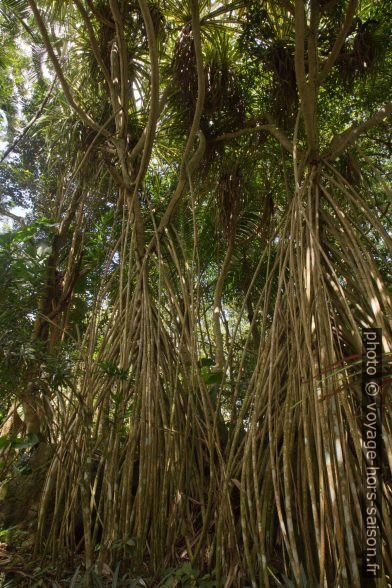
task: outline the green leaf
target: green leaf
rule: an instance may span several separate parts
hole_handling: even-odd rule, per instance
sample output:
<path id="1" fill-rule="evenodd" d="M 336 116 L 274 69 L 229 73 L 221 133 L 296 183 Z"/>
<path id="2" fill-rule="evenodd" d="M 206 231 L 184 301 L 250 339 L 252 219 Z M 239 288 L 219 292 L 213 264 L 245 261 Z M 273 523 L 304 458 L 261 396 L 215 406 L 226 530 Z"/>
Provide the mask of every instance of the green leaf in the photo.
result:
<path id="1" fill-rule="evenodd" d="M 21 449 L 30 448 L 38 444 L 39 443 L 39 439 L 37 435 L 33 433 L 26 435 L 28 436 L 24 439 L 20 439 L 16 438 L 11 442 L 11 446 L 16 449 Z"/>
<path id="2" fill-rule="evenodd" d="M 215 360 L 212 358 L 204 357 L 200 359 L 199 358 L 198 365 L 201 368 L 206 367 L 210 367 L 214 365 L 215 364 Z"/>
<path id="3" fill-rule="evenodd" d="M 214 372 L 208 371 L 202 371 L 202 377 L 204 381 L 207 385 L 218 384 L 222 383 L 223 377 L 223 371 L 218 371 Z"/>
<path id="4" fill-rule="evenodd" d="M 0 449 L 8 446 L 11 442 L 10 438 L 7 436 L 3 436 L 1 437 L 0 438 Z"/>
<path id="5" fill-rule="evenodd" d="M 99 363 L 100 368 L 107 376 L 112 377 L 117 377 L 121 380 L 126 380 L 128 376 L 128 371 L 123 368 L 118 367 L 115 363 L 109 360 L 104 361 Z"/>
<path id="6" fill-rule="evenodd" d="M 195 568 L 194 569 L 192 565 L 189 561 L 176 571 L 175 575 L 179 577 L 185 576 L 192 579 L 196 578 L 199 574 L 199 570 Z"/>

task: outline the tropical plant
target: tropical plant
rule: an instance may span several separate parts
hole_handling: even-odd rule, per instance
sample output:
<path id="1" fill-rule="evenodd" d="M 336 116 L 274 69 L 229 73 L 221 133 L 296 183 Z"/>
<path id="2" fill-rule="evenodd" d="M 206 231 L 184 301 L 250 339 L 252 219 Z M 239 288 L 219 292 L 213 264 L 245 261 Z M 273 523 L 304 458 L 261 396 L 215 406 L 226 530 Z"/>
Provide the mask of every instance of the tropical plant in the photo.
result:
<path id="1" fill-rule="evenodd" d="M 387 372 L 391 349 L 390 115 L 392 111 L 390 76 L 392 15 L 388 2 L 356 0 L 259 0 L 254 2 L 202 0 L 31 0 L 2 2 L 0 25 L 7 41 L 0 72 L 4 88 L 18 73 L 27 88 L 7 97 L 3 133 L 6 144 L 0 173 L 6 180 L 0 211 L 15 223 L 1 238 L 3 298 L 0 303 L 4 438 L 10 438 L 3 464 L 9 481 L 16 452 L 26 451 L 45 474 L 30 481 L 40 488 L 29 530 L 34 536 L 34 557 L 83 556 L 87 579 L 95 583 L 113 568 L 117 579 L 128 571 L 152 585 L 269 586 L 360 586 L 362 549 L 361 375 L 354 365 L 362 353 L 361 330 L 368 327 L 381 327 Z M 385 507 L 379 517 L 384 575 L 378 585 L 386 588 L 392 574 L 391 489 L 391 409 L 385 392 L 381 491 Z M 15 445 L 12 423 L 16 413 L 21 417 L 17 434 L 29 435 L 26 447 Z M 14 204 L 28 210 L 24 218 L 12 212 Z"/>

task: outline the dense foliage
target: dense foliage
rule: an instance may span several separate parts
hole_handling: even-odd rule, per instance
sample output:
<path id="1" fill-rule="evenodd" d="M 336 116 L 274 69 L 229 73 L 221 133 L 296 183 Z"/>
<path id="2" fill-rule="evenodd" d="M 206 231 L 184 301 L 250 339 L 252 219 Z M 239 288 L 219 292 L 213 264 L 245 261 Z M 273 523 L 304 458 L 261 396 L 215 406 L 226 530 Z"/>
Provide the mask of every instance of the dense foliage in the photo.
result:
<path id="1" fill-rule="evenodd" d="M 1 116 L 0 213 L 4 219 L 0 236 L 0 352 L 1 470 L 8 485 L 21 484 L 21 461 L 30 459 L 34 492 L 24 498 L 29 516 L 18 522 L 29 533 L 36 558 L 47 555 L 66 566 L 82 556 L 81 577 L 98 582 L 112 574 L 113 585 L 139 577 L 150 586 L 360 586 L 361 549 L 361 329 L 382 327 L 386 375 L 391 344 L 391 212 L 392 12 L 389 0 L 240 0 L 216 2 L 212 0 L 1 0 L 0 101 Z M 384 588 L 392 574 L 391 417 L 386 377 L 383 430 L 383 516 L 377 520 L 383 535 Z M 4 527 L 16 521 L 5 507 Z"/>

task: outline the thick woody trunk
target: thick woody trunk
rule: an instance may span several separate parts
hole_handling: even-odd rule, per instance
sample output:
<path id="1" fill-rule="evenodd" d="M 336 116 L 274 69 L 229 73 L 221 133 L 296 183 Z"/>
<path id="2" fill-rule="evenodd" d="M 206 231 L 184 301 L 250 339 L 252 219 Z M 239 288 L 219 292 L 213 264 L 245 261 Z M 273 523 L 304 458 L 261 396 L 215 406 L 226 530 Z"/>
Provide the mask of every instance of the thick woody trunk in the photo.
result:
<path id="1" fill-rule="evenodd" d="M 67 212 L 61 222 L 58 233 L 52 237 L 51 252 L 47 260 L 46 267 L 45 283 L 38 304 L 38 310 L 32 336 L 33 342 L 38 343 L 45 350 L 51 351 L 57 342 L 61 339 L 63 318 L 66 314 L 70 304 L 74 287 L 79 274 L 81 258 L 81 253 L 76 250 L 76 235 L 80 228 L 83 217 L 83 187 L 78 187 L 73 194 Z M 46 414 L 43 401 L 37 388 L 37 379 L 39 375 L 40 368 L 39 361 L 25 377 L 24 388 L 20 395 L 23 409 L 25 426 L 27 433 L 33 433 L 39 436 L 44 436 Z M 72 240 L 68 258 L 68 266 L 64 278 L 58 269 L 61 253 L 65 243 L 69 227 L 79 210 L 77 223 Z"/>

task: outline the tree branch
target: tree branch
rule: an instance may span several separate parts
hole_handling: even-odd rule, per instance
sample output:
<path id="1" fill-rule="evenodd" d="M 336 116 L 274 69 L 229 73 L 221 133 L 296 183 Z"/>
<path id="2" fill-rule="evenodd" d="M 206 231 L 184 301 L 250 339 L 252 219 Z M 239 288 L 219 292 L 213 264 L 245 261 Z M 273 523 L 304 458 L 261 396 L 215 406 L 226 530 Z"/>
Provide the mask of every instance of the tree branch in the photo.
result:
<path id="1" fill-rule="evenodd" d="M 354 143 L 360 135 L 364 133 L 384 120 L 392 111 L 392 102 L 390 102 L 382 108 L 368 119 L 362 123 L 353 125 L 348 129 L 342 133 L 335 135 L 326 151 L 324 152 L 323 157 L 329 159 L 334 159 L 348 147 Z"/>
<path id="2" fill-rule="evenodd" d="M 196 135 L 198 132 L 205 99 L 205 83 L 201 39 L 200 22 L 198 0 L 191 0 L 192 26 L 196 59 L 198 82 L 198 92 L 194 115 L 192 124 L 186 144 L 180 168 L 179 181 L 172 197 L 163 215 L 156 231 L 148 246 L 145 260 L 154 248 L 156 243 L 170 222 L 171 217 L 187 183 L 188 176 L 196 169 L 195 159 L 199 164 L 202 157 L 202 151 L 205 146 L 205 141 L 204 136 L 200 130 L 199 135 L 200 140 L 199 147 L 190 162 L 189 159 Z"/>
<path id="3" fill-rule="evenodd" d="M 146 135 L 148 126 L 148 123 L 140 136 L 137 142 L 129 156 L 129 159 L 131 163 L 133 162 L 142 150 L 144 146 L 144 143 L 146 139 Z M 176 92 L 172 87 L 166 86 L 162 94 L 159 103 L 158 117 L 161 114 L 166 104 L 168 97 Z"/>
<path id="4" fill-rule="evenodd" d="M 146 0 L 139 0 L 139 3 L 146 29 L 149 48 L 149 52 L 151 68 L 151 100 L 148 123 L 145 132 L 144 149 L 142 159 L 136 180 L 135 191 L 137 191 L 138 187 L 143 179 L 147 169 L 151 154 L 156 130 L 157 122 L 160 113 L 159 90 L 159 70 L 158 55 L 154 27 L 149 7 Z"/>
<path id="5" fill-rule="evenodd" d="M 115 24 L 106 18 L 96 9 L 92 0 L 86 0 L 86 2 L 92 12 L 96 17 L 99 20 L 104 24 L 110 28 L 115 29 Z"/>
<path id="6" fill-rule="evenodd" d="M 315 116 L 315 92 L 310 91 L 306 80 L 305 59 L 305 36 L 306 32 L 305 9 L 303 0 L 296 0 L 295 5 L 295 69 L 297 84 L 301 105 L 303 115 L 306 134 L 308 141 L 311 155 L 317 150 L 317 145 L 314 114 Z"/>
<path id="7" fill-rule="evenodd" d="M 70 87 L 65 77 L 57 57 L 54 51 L 51 43 L 44 23 L 40 13 L 34 0 L 29 0 L 29 4 L 32 10 L 43 40 L 46 49 L 48 53 L 67 100 L 72 109 L 76 112 L 87 126 L 95 130 L 99 131 L 101 128 L 83 109 L 78 103 L 77 105 Z M 110 133 L 104 129 L 102 132 L 106 137 L 110 137 Z"/>
<path id="8" fill-rule="evenodd" d="M 273 120 L 271 114 L 266 114 L 265 118 L 270 121 L 269 124 L 256 125 L 255 127 L 245 127 L 232 132 L 224 133 L 218 136 L 214 140 L 214 142 L 220 142 L 230 140 L 241 136 L 246 134 L 250 134 L 257 133 L 262 131 L 266 131 L 273 135 L 278 141 L 289 153 L 293 153 L 293 146 L 282 130 L 279 128 Z"/>
<path id="9" fill-rule="evenodd" d="M 123 20 L 117 0 L 108 0 L 115 24 L 118 47 L 118 53 L 120 73 L 118 82 L 120 95 L 120 104 L 123 109 L 118 121 L 121 127 L 117 129 L 120 137 L 126 142 L 128 126 L 128 107 L 129 91 L 128 68 L 128 57 L 127 44 L 125 38 Z"/>
<path id="10" fill-rule="evenodd" d="M 351 26 L 353 21 L 354 16 L 358 5 L 358 0 L 350 0 L 344 22 L 340 31 L 337 36 L 333 47 L 330 53 L 323 66 L 318 78 L 318 85 L 321 85 L 325 80 L 329 74 L 336 60 L 339 55 Z"/>
<path id="11" fill-rule="evenodd" d="M 295 10 L 294 6 L 290 0 L 278 0 L 278 2 L 282 8 L 286 9 L 293 17 L 295 14 Z"/>
<path id="12" fill-rule="evenodd" d="M 234 249 L 234 234 L 229 239 L 228 245 L 222 266 L 219 273 L 214 292 L 213 324 L 216 349 L 215 356 L 215 364 L 216 368 L 223 369 L 225 360 L 223 340 L 220 321 L 220 315 L 222 308 L 222 296 L 224 284 L 232 257 Z"/>
<path id="13" fill-rule="evenodd" d="M 4 153 L 1 158 L 0 163 L 2 163 L 15 148 L 28 132 L 34 124 L 39 118 L 43 111 L 49 99 L 53 89 L 56 80 L 56 76 L 51 85 L 49 90 L 45 96 L 38 110 L 32 119 L 30 120 L 22 131 L 12 144 L 8 147 Z"/>
<path id="14" fill-rule="evenodd" d="M 269 130 L 270 125 L 257 125 L 254 127 L 245 127 L 241 129 L 231 132 L 224 133 L 214 138 L 214 142 L 220 142 L 233 139 L 246 134 L 251 134 L 260 132 L 264 130 Z"/>
<path id="15" fill-rule="evenodd" d="M 96 59 L 96 60 L 102 71 L 109 88 L 110 94 L 113 102 L 114 92 L 113 86 L 110 74 L 102 58 L 95 35 L 91 20 L 81 1 L 79 0 L 74 0 L 77 7 L 85 24 L 89 38 L 92 50 Z M 113 104 L 113 109 L 117 106 Z"/>
<path id="16" fill-rule="evenodd" d="M 2 206 L 0 206 L 0 216 L 6 216 L 17 222 L 24 227 L 25 223 L 23 218 L 19 216 L 14 214 Z"/>
<path id="17" fill-rule="evenodd" d="M 269 124 L 266 125 L 267 129 L 279 142 L 289 153 L 293 154 L 293 145 L 290 141 L 286 136 L 282 129 L 278 126 L 270 113 L 267 113 L 264 115 Z"/>

